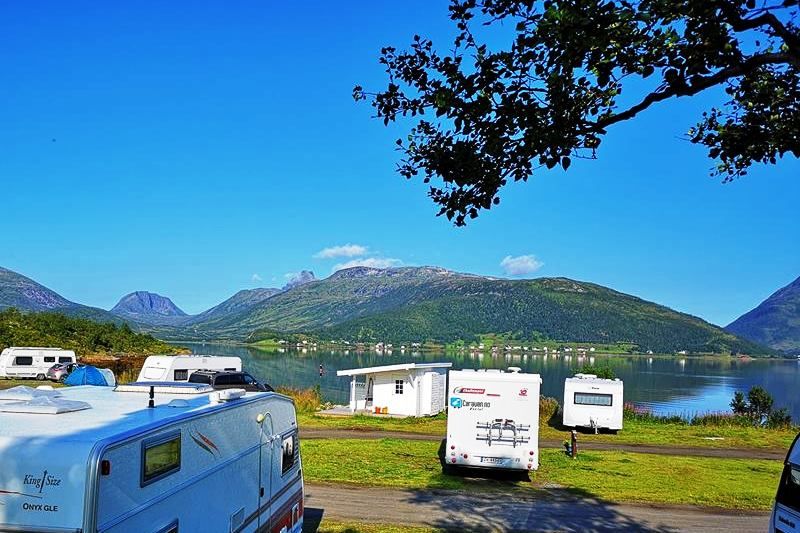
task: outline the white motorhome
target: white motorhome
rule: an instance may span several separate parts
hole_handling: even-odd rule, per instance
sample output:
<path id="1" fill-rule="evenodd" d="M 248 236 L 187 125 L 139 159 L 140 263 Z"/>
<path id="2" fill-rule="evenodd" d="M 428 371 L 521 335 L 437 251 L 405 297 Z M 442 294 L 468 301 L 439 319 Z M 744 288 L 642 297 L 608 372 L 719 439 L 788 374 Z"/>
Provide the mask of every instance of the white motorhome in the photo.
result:
<path id="1" fill-rule="evenodd" d="M 136 380 L 140 382 L 149 381 L 187 381 L 192 373 L 200 370 L 223 371 L 242 371 L 241 358 L 233 356 L 182 355 L 168 356 L 148 356 Z"/>
<path id="2" fill-rule="evenodd" d="M 563 411 L 563 425 L 567 427 L 579 427 L 590 428 L 595 430 L 604 429 L 615 431 L 622 429 L 623 425 L 623 382 L 618 379 L 603 379 L 591 374 L 579 374 L 565 380 Z"/>
<path id="3" fill-rule="evenodd" d="M 448 466 L 486 467 L 525 470 L 537 470 L 539 465 L 538 442 L 541 375 L 521 373 L 519 368 L 510 367 L 508 372 L 497 370 L 462 370 L 449 372 L 449 385 L 447 435 L 444 462 Z"/>
<path id="4" fill-rule="evenodd" d="M 21 386 L 0 393 L 0 531 L 108 533 L 119 532 L 156 533 L 282 531 L 300 533 L 303 519 L 303 484 L 295 409 L 291 399 L 273 392 L 246 393 L 241 390 L 212 391 L 208 385 L 148 382 L 109 387 L 82 386 L 45 391 Z M 154 393 L 153 407 L 149 407 L 151 386 Z"/>
<path id="5" fill-rule="evenodd" d="M 800 533 L 800 433 L 795 439 L 786 457 L 784 469 L 782 473 L 769 526 L 770 533 Z"/>
<path id="6" fill-rule="evenodd" d="M 44 380 L 49 369 L 56 363 L 73 363 L 77 361 L 74 351 L 57 348 L 31 347 L 9 347 L 0 352 L 0 378 L 35 378 L 39 380 Z"/>

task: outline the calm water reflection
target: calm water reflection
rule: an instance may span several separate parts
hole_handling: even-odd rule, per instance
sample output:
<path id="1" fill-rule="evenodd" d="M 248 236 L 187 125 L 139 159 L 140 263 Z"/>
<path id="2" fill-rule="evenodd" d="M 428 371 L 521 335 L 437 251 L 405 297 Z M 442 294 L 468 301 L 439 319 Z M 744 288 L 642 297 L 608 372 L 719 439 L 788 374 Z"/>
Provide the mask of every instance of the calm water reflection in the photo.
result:
<path id="1" fill-rule="evenodd" d="M 744 361 L 724 357 L 710 358 L 625 357 L 596 355 L 591 357 L 595 364 L 608 364 L 625 383 L 625 400 L 648 407 L 657 413 L 690 416 L 701 412 L 729 410 L 729 401 L 736 390 L 746 391 L 753 385 L 762 385 L 775 397 L 777 407 L 788 407 L 795 421 L 800 421 L 800 363 L 794 360 L 778 361 L 758 360 Z M 518 365 L 526 372 L 539 372 L 543 379 L 543 394 L 562 399 L 564 379 L 591 359 L 588 355 L 580 360 L 574 355 L 568 358 L 563 354 L 557 359 L 539 354 L 479 355 L 401 353 L 397 350 L 390 354 L 331 351 L 293 351 L 282 353 L 239 346 L 180 343 L 196 353 L 216 355 L 235 355 L 241 357 L 245 368 L 256 376 L 274 385 L 309 387 L 319 384 L 325 399 L 339 403 L 347 402 L 349 379 L 337 377 L 335 370 L 416 361 L 423 362 L 452 361 L 454 368 L 504 368 Z M 321 378 L 318 371 L 320 363 L 324 366 L 325 373 Z"/>

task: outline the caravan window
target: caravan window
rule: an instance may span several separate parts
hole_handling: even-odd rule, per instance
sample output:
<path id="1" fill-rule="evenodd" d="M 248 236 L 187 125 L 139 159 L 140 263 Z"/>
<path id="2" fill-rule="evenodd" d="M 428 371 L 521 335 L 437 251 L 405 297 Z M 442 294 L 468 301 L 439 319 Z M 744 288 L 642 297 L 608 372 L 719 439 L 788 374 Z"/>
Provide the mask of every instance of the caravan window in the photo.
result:
<path id="1" fill-rule="evenodd" d="M 142 442 L 142 453 L 141 486 L 145 486 L 160 479 L 180 470 L 181 464 L 181 436 L 180 432 L 174 432 L 167 435 L 161 436 L 146 440 Z"/>
<path id="2" fill-rule="evenodd" d="M 177 381 L 184 381 L 188 380 L 188 369 L 184 369 L 182 370 L 174 370 L 174 380 Z"/>
<path id="3" fill-rule="evenodd" d="M 282 443 L 282 474 L 286 474 L 294 465 L 297 459 L 298 454 L 297 451 L 297 435 L 296 432 L 284 437 Z"/>
<path id="4" fill-rule="evenodd" d="M 58 358 L 59 363 L 69 363 L 73 362 L 73 358 L 69 356 L 62 356 Z"/>
<path id="5" fill-rule="evenodd" d="M 45 356 L 44 358 L 44 362 L 47 363 L 55 363 L 55 356 Z"/>
<path id="6" fill-rule="evenodd" d="M 574 395 L 574 404 L 579 405 L 608 406 L 612 406 L 612 395 L 608 394 L 590 393 L 586 393 L 576 392 Z"/>
<path id="7" fill-rule="evenodd" d="M 800 512 L 800 466 L 789 463 L 785 467 L 781 479 L 776 499 L 777 503 L 790 508 L 795 511 Z"/>
<path id="8" fill-rule="evenodd" d="M 33 362 L 33 358 L 29 356 L 17 356 L 14 361 L 14 365 L 19 366 L 32 366 Z"/>

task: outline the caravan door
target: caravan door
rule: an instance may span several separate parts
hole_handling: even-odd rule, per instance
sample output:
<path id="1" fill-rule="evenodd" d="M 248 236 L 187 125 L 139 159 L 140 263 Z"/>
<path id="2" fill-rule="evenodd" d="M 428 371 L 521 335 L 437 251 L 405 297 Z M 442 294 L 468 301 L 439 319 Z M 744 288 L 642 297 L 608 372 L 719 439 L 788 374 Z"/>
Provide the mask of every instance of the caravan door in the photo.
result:
<path id="1" fill-rule="evenodd" d="M 770 523 L 770 532 L 800 533 L 800 434 L 795 440 L 787 456 L 777 492 L 776 499 Z"/>

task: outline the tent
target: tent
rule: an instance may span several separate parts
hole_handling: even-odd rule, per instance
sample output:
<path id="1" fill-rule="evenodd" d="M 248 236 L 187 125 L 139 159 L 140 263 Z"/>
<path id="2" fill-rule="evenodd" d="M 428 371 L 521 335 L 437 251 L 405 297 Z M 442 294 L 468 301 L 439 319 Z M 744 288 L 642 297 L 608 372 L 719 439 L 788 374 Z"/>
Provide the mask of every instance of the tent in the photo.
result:
<path id="1" fill-rule="evenodd" d="M 103 372 L 93 366 L 82 366 L 74 369 L 67 377 L 64 381 L 64 384 L 69 386 L 84 385 L 109 386 L 109 384 Z"/>

